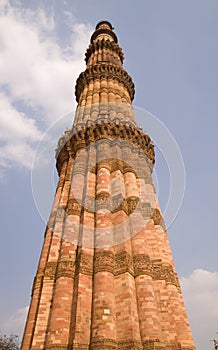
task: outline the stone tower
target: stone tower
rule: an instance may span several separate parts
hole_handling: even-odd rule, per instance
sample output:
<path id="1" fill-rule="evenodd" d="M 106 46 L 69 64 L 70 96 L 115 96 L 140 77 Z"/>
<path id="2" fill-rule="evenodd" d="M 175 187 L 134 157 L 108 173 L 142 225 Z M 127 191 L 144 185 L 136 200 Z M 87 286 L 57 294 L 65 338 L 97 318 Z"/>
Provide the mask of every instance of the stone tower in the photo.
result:
<path id="1" fill-rule="evenodd" d="M 193 350 L 194 346 L 188 322 L 178 279 L 175 269 L 164 223 L 156 196 L 152 178 L 152 171 L 154 163 L 154 147 L 148 135 L 136 123 L 132 106 L 134 95 L 134 84 L 122 65 L 124 57 L 123 53 L 117 42 L 117 37 L 110 23 L 105 20 L 97 24 L 85 56 L 86 69 L 78 78 L 75 92 L 78 105 L 72 129 L 66 131 L 59 141 L 56 153 L 59 180 L 49 221 L 46 229 L 43 247 L 32 289 L 32 295 L 21 350 L 38 350 L 42 349 L 63 350 L 79 349 L 84 350 L 129 349 Z"/>

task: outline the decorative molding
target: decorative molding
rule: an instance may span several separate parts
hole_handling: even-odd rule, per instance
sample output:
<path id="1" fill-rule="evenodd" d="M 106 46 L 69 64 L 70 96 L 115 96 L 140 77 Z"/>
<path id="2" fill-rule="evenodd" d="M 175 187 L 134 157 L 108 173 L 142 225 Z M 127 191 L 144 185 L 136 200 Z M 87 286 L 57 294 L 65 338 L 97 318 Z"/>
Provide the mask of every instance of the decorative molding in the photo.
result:
<path id="1" fill-rule="evenodd" d="M 166 346 L 167 345 L 158 339 L 150 339 L 148 340 L 142 341 L 143 346 L 143 350 L 171 350 Z"/>
<path id="2" fill-rule="evenodd" d="M 81 216 L 82 208 L 81 204 L 74 198 L 70 198 L 68 201 L 67 207 L 66 210 L 67 215 L 76 215 Z"/>
<path id="3" fill-rule="evenodd" d="M 171 343 L 165 343 L 158 339 L 152 339 L 148 340 L 142 341 L 143 346 L 143 350 L 195 350 L 195 348 L 190 346 L 184 346 L 180 343 L 173 342 Z"/>
<path id="4" fill-rule="evenodd" d="M 140 254 L 133 257 L 134 269 L 134 273 L 135 277 L 142 275 L 147 275 L 151 276 L 153 280 L 165 280 L 166 284 L 170 284 L 175 285 L 180 291 L 180 286 L 177 274 L 174 270 L 173 266 L 164 264 L 164 266 L 160 258 L 158 261 L 151 261 L 149 256 L 144 254 Z"/>
<path id="5" fill-rule="evenodd" d="M 83 343 L 75 343 L 74 341 L 73 346 L 67 348 L 69 349 L 66 350 L 77 350 L 75 349 L 82 350 L 88 350 L 90 349 L 89 344 Z"/>
<path id="6" fill-rule="evenodd" d="M 40 289 L 42 287 L 44 275 L 44 269 L 40 269 L 40 271 L 39 269 L 35 277 L 34 278 L 32 287 L 31 296 L 33 296 L 33 294 L 34 290 L 38 288 Z"/>
<path id="7" fill-rule="evenodd" d="M 93 275 L 93 256 L 84 252 L 81 249 L 78 253 L 75 264 L 75 275 L 77 275 L 80 273 L 91 276 Z"/>
<path id="8" fill-rule="evenodd" d="M 107 271 L 111 273 L 114 273 L 114 264 L 115 266 L 114 258 L 114 254 L 110 251 L 103 250 L 103 251 L 96 252 L 94 258 L 94 273 L 105 271 Z"/>
<path id="9" fill-rule="evenodd" d="M 124 161 L 123 161 L 119 159 L 112 158 L 110 159 L 111 167 L 111 173 L 116 172 L 114 171 L 121 170 L 119 171 L 123 174 Z"/>
<path id="10" fill-rule="evenodd" d="M 148 255 L 144 254 L 140 254 L 132 257 L 128 252 L 122 251 L 114 255 L 114 253 L 108 250 L 96 251 L 94 257 L 94 268 L 93 265 L 93 256 L 81 250 L 78 254 L 75 264 L 71 261 L 67 260 L 59 261 L 57 275 L 56 277 L 57 262 L 47 262 L 45 269 L 39 269 L 33 283 L 32 291 L 37 288 L 40 288 L 44 280 L 55 280 L 55 278 L 64 277 L 74 278 L 74 276 L 80 273 L 92 276 L 93 272 L 96 273 L 102 271 L 107 271 L 112 273 L 116 276 L 128 272 L 134 277 L 144 275 L 148 275 L 154 280 L 165 280 L 166 284 L 175 285 L 181 293 L 181 290 L 178 277 L 172 265 L 163 265 L 161 258 L 157 261 L 152 261 Z"/>
<path id="11" fill-rule="evenodd" d="M 133 257 L 134 272 L 134 276 L 136 277 L 142 275 L 148 275 L 152 277 L 153 277 L 153 267 L 149 256 L 145 254 L 140 254 Z"/>
<path id="12" fill-rule="evenodd" d="M 44 349 L 49 350 L 67 350 L 69 349 L 68 345 L 53 344 L 51 345 L 46 345 Z M 42 350 L 41 347 L 40 350 Z M 34 349 L 35 350 L 35 346 Z"/>
<path id="13" fill-rule="evenodd" d="M 128 340 L 118 341 L 118 350 L 133 350 L 131 349 L 138 350 L 143 350 L 142 343 L 140 340 L 135 340 L 129 339 L 131 340 L 126 339 Z"/>
<path id="14" fill-rule="evenodd" d="M 137 128 L 133 128 L 130 124 L 118 124 L 114 122 L 108 122 L 103 124 L 95 124 L 88 127 L 83 126 L 79 131 L 75 132 L 72 130 L 67 135 L 63 135 L 59 141 L 56 151 L 57 168 L 60 175 L 61 168 L 66 159 L 69 159 L 69 149 L 74 159 L 75 158 L 78 150 L 86 147 L 92 143 L 101 140 L 109 139 L 110 147 L 119 140 L 121 147 L 126 147 L 131 145 L 137 148 L 133 151 L 137 151 L 140 157 L 140 154 L 145 155 L 149 165 L 152 170 L 155 160 L 154 149 L 154 145 L 148 135 Z M 123 144 L 126 140 L 127 144 Z M 84 168 L 80 170 L 84 172 Z"/>
<path id="15" fill-rule="evenodd" d="M 155 208 L 154 210 L 153 208 L 153 212 L 151 218 L 152 220 L 153 218 L 154 224 L 155 225 L 159 225 L 163 226 L 164 230 L 165 228 L 165 224 L 162 216 L 159 210 L 160 209 Z"/>
<path id="16" fill-rule="evenodd" d="M 131 349 L 138 350 L 190 350 L 194 350 L 194 347 L 184 346 L 181 345 L 181 343 L 167 343 L 160 341 L 162 340 L 156 339 L 146 340 L 141 342 L 141 341 L 132 340 L 118 341 L 111 339 L 102 339 L 96 340 L 95 339 L 91 342 L 90 349 L 91 350 L 107 350 L 111 349 L 122 350 L 133 350 Z"/>
<path id="17" fill-rule="evenodd" d="M 59 264 L 55 261 L 56 262 L 47 262 L 45 267 L 44 274 L 44 279 L 53 280 L 55 279 L 56 269 L 57 271 L 57 264 Z"/>
<path id="18" fill-rule="evenodd" d="M 45 268 L 39 268 L 34 279 L 32 289 L 32 293 L 33 295 L 33 291 L 37 288 L 41 288 L 44 281 L 54 281 L 57 267 L 57 262 L 47 262 Z"/>
<path id="19" fill-rule="evenodd" d="M 154 225 L 158 225 L 162 226 L 162 227 L 165 232 L 166 228 L 165 223 L 163 218 L 158 208 L 152 208 L 150 203 L 148 202 L 140 202 L 140 213 L 141 211 L 143 218 L 146 220 L 150 220 L 151 218 L 154 222 Z"/>
<path id="20" fill-rule="evenodd" d="M 95 338 L 91 341 L 90 350 L 117 350 L 118 348 L 116 340 L 104 338 L 105 339 L 102 339 Z"/>
<path id="21" fill-rule="evenodd" d="M 99 159 L 101 160 L 96 159 L 97 164 L 96 165 L 94 168 L 95 168 L 95 173 L 96 171 L 96 167 L 98 172 L 101 168 L 105 168 L 111 172 L 112 160 L 112 158 L 108 158 L 107 156 L 107 159 Z M 101 140 L 105 142 L 109 145 L 110 148 L 110 141 L 109 139 L 103 139 L 105 140 Z"/>
<path id="22" fill-rule="evenodd" d="M 85 87 L 88 86 L 89 82 L 92 81 L 99 79 L 115 80 L 122 84 L 124 88 L 126 88 L 128 91 L 131 101 L 134 99 L 135 90 L 134 88 L 134 84 L 131 78 L 127 72 L 121 67 L 116 66 L 109 64 L 102 63 L 102 64 L 89 67 L 87 67 L 85 71 L 80 74 L 76 82 L 75 91 L 76 101 L 79 102 L 80 97 Z"/>
<path id="23" fill-rule="evenodd" d="M 106 192 L 107 191 L 103 191 L 99 193 L 96 195 L 96 201 L 100 202 L 98 203 L 103 203 L 109 199 L 110 197 L 110 193 Z"/>
<path id="24" fill-rule="evenodd" d="M 117 276 L 123 273 L 128 272 L 135 277 L 142 275 L 147 275 L 151 276 L 153 280 L 165 280 L 167 284 L 172 284 L 180 289 L 178 277 L 176 273 L 171 265 L 163 265 L 161 261 L 157 262 L 156 261 L 152 262 L 149 256 L 144 254 L 140 254 L 133 257 L 126 251 L 122 251 L 114 255 L 111 251 L 101 251 L 95 253 L 94 260 L 94 273 L 101 271 L 107 271 L 112 273 Z"/>
<path id="25" fill-rule="evenodd" d="M 119 56 L 121 63 L 123 63 L 124 57 L 123 51 L 121 47 L 115 42 L 113 42 L 108 39 L 106 41 L 104 38 L 101 40 L 99 40 L 90 44 L 86 52 L 85 57 L 85 61 L 87 65 L 89 59 L 92 54 L 99 50 L 103 50 L 104 49 L 109 50 L 115 53 Z M 110 53 L 111 55 L 111 52 Z"/>
<path id="26" fill-rule="evenodd" d="M 96 198 L 90 196 L 86 196 L 82 203 L 80 203 L 74 198 L 69 200 L 66 210 L 66 215 L 76 215 L 81 216 L 82 212 L 87 212 L 94 213 L 104 209 L 107 209 L 110 213 L 115 213 L 121 210 L 125 212 L 128 216 L 135 211 L 141 211 L 140 202 L 139 197 L 133 196 L 128 197 L 123 199 L 122 193 L 111 197 L 108 193 L 104 192 L 99 194 Z"/>
<path id="27" fill-rule="evenodd" d="M 131 349 L 138 350 L 195 350 L 195 348 L 190 346 L 184 346 L 180 343 L 164 343 L 158 339 L 141 341 L 136 340 L 132 340 L 116 341 L 112 339 L 100 339 L 98 340 L 93 340 L 91 345 L 84 343 L 74 343 L 70 348 L 73 350 L 112 350 L 133 350 Z M 51 344 L 53 345 L 46 345 L 44 350 L 69 350 L 69 345 Z M 30 350 L 41 350 L 41 348 L 37 348 L 33 347 L 35 348 L 30 348 Z"/>
<path id="28" fill-rule="evenodd" d="M 58 268 L 57 272 L 56 279 L 63 277 L 71 278 L 73 279 L 75 275 L 75 265 L 73 261 L 67 260 L 60 260 L 58 264 Z"/>
<path id="29" fill-rule="evenodd" d="M 174 285 L 178 288 L 180 289 L 180 286 L 178 277 L 176 273 L 171 265 L 162 265 L 162 263 L 161 262 L 157 264 L 155 263 L 152 264 L 152 268 L 153 272 L 152 275 L 153 280 L 165 280 L 166 282 L 166 284 L 170 284 Z"/>
<path id="30" fill-rule="evenodd" d="M 167 284 L 172 284 L 176 286 L 180 291 L 180 286 L 177 274 L 176 273 L 171 265 L 163 265 L 161 261 L 157 262 L 152 262 L 149 256 L 144 254 L 140 254 L 133 257 L 128 253 L 124 251 L 115 255 L 115 265 L 114 274 L 117 275 L 127 272 L 131 273 L 135 277 L 142 275 L 146 275 L 150 276 L 154 280 L 165 280 Z"/>
<path id="31" fill-rule="evenodd" d="M 134 196 L 129 197 L 127 198 L 123 198 L 122 194 L 118 194 L 118 195 L 113 196 L 105 201 L 96 203 L 96 209 L 98 210 L 103 209 L 107 209 L 112 213 L 119 212 L 117 211 L 123 210 L 128 216 L 136 210 L 139 203 L 139 198 Z"/>
<path id="32" fill-rule="evenodd" d="M 56 211 L 55 221 L 58 222 L 63 222 L 65 218 L 66 214 L 66 208 L 60 205 L 59 205 Z"/>
<path id="33" fill-rule="evenodd" d="M 95 28 L 95 30 L 99 29 L 100 27 L 102 28 L 106 28 L 110 27 L 108 28 L 112 30 L 114 29 L 111 24 L 111 23 L 105 20 L 101 20 L 103 21 L 98 22 Z"/>
<path id="34" fill-rule="evenodd" d="M 112 31 L 113 30 L 105 27 L 104 28 L 100 27 L 98 28 L 96 28 L 96 29 L 92 35 L 90 41 L 92 44 L 94 40 L 101 34 L 106 34 L 110 35 L 113 39 L 116 44 L 118 42 L 116 34 Z"/>
<path id="35" fill-rule="evenodd" d="M 134 271 L 133 260 L 131 256 L 128 252 L 124 251 L 121 251 L 115 255 L 115 264 L 114 275 L 116 276 L 126 272 L 128 272 L 132 275 L 134 276 Z"/>
<path id="36" fill-rule="evenodd" d="M 134 212 L 137 208 L 140 201 L 139 197 L 133 196 L 129 196 L 131 197 L 127 197 L 126 200 L 127 204 L 128 212 L 127 214 L 129 215 Z"/>
<path id="37" fill-rule="evenodd" d="M 137 171 L 135 166 L 134 169 L 131 165 L 124 161 L 120 159 L 113 158 L 109 158 L 108 155 L 106 161 L 105 159 L 97 161 L 97 164 L 90 169 L 90 172 L 96 174 L 96 168 L 99 169 L 104 168 L 108 169 L 112 173 L 118 170 L 123 174 L 124 174 L 127 172 L 131 172 L 135 174 L 136 178 L 139 178 L 138 173 L 138 168 Z M 107 141 L 109 145 L 111 144 L 111 140 L 110 139 L 106 139 L 101 141 Z M 135 162 L 133 161 L 135 160 L 131 159 L 131 164 Z"/>

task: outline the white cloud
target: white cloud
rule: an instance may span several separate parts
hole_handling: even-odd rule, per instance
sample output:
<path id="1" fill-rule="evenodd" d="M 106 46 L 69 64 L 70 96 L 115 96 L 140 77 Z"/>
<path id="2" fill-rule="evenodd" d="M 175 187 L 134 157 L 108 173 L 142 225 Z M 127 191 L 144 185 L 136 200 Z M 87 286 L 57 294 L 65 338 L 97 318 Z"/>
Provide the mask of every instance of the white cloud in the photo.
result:
<path id="1" fill-rule="evenodd" d="M 34 151 L 33 146 L 35 142 L 39 140 L 41 136 L 41 132 L 36 125 L 36 121 L 32 118 L 28 117 L 23 113 L 18 111 L 11 103 L 10 99 L 4 94 L 0 91 L 0 138 L 1 142 L 0 149 L 0 157 L 1 177 L 5 172 L 4 168 L 12 167 L 10 165 L 21 165 L 27 168 L 30 168 L 32 163 L 32 159 Z"/>
<path id="2" fill-rule="evenodd" d="M 37 127 L 36 128 L 36 123 L 34 119 L 25 117 L 25 114 L 18 111 L 12 106 L 7 96 L 0 92 L 0 102 L 1 100 L 0 109 L 0 116 L 1 114 L 0 123 L 0 136 L 1 140 L 7 140 L 11 139 L 12 141 L 16 136 L 20 139 L 26 139 L 30 140 L 37 141 L 41 135 L 41 134 Z"/>
<path id="3" fill-rule="evenodd" d="M 42 7 L 35 11 L 17 5 L 12 6 L 9 1 L 0 1 L 0 124 L 1 155 L 2 153 L 1 167 L 10 166 L 19 164 L 26 167 L 31 167 L 34 146 L 43 131 L 38 128 L 49 124 L 70 110 L 75 106 L 73 94 L 75 81 L 80 71 L 84 69 L 82 57 L 88 44 L 91 31 L 89 26 L 79 23 L 74 18 L 71 22 L 72 33 L 67 47 L 61 47 L 61 41 L 57 34 L 52 9 L 47 13 Z"/>
<path id="4" fill-rule="evenodd" d="M 189 277 L 186 278 L 182 277 L 181 280 L 181 284 L 188 315 L 195 343 L 197 350 L 201 350 L 202 349 L 207 350 L 212 349 L 212 345 L 210 340 L 217 336 L 216 332 L 218 331 L 218 272 L 212 272 L 206 271 L 202 269 L 195 269 Z"/>
<path id="5" fill-rule="evenodd" d="M 28 307 L 24 307 L 15 311 L 15 314 L 11 316 L 1 325 L 2 329 L 2 331 L 6 334 L 10 334 L 12 333 L 17 335 L 20 337 L 22 337 L 24 329 L 26 319 L 28 311 Z"/>

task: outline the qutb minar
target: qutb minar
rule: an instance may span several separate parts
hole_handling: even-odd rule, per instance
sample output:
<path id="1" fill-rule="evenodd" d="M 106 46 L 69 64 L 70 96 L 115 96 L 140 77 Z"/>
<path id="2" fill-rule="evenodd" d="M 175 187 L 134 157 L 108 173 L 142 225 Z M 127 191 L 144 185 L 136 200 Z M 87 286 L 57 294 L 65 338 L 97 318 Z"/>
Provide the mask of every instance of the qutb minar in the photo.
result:
<path id="1" fill-rule="evenodd" d="M 152 180 L 152 173 L 154 162 L 154 146 L 149 136 L 136 123 L 132 106 L 134 95 L 134 85 L 131 78 L 123 67 L 124 55 L 117 41 L 117 37 L 110 23 L 102 20 L 96 27 L 85 55 L 86 69 L 77 80 L 75 92 L 78 104 L 72 129 L 66 131 L 59 141 L 56 152 L 57 169 L 59 176 L 53 207 L 46 229 L 44 242 L 36 275 L 33 283 L 31 300 L 21 350 L 71 350 L 75 349 L 86 350 L 128 349 L 147 350 L 195 350 L 178 279 L 174 265 L 167 234 Z"/>

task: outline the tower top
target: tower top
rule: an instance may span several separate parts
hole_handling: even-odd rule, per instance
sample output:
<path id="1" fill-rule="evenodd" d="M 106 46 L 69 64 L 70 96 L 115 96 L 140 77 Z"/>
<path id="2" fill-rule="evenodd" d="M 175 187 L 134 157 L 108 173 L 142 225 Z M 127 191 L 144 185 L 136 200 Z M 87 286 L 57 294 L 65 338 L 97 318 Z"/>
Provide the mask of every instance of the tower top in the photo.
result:
<path id="1" fill-rule="evenodd" d="M 112 30 L 114 29 L 111 24 L 110 22 L 104 20 L 99 22 L 98 22 L 95 28 L 96 30 L 100 28 L 110 27 L 108 28 Z"/>
<path id="2" fill-rule="evenodd" d="M 123 66 L 124 55 L 122 49 L 118 44 L 118 40 L 116 35 L 110 22 L 106 21 L 101 21 L 96 26 L 90 40 L 90 44 L 85 54 L 86 70 L 80 74 L 77 80 L 75 90 L 76 99 L 80 107 L 83 105 L 84 101 L 82 102 L 87 93 L 87 87 L 92 91 L 93 89 L 92 84 L 95 83 L 94 101 L 89 94 L 90 102 L 95 103 L 102 103 L 104 99 L 103 97 L 105 93 L 108 94 L 108 102 L 117 102 L 117 101 L 130 104 L 134 97 L 135 90 L 134 89 L 134 84 L 131 78 L 124 69 Z M 104 88 L 103 95 L 100 96 L 100 91 L 98 85 L 100 81 Z"/>
<path id="3" fill-rule="evenodd" d="M 96 41 L 98 39 L 109 39 L 110 41 L 114 41 L 116 44 L 118 41 L 117 37 L 113 30 L 114 29 L 109 21 L 101 21 L 96 25 L 94 33 L 92 34 L 90 42 L 92 43 Z"/>

